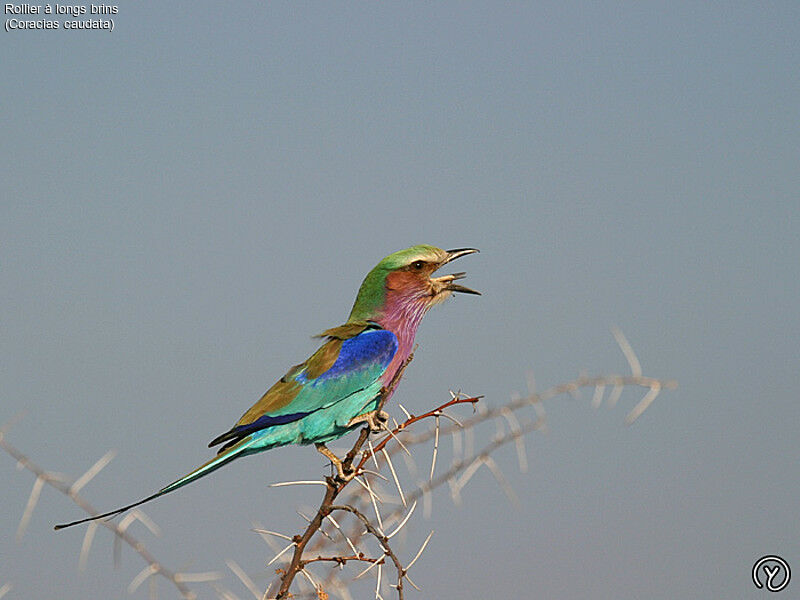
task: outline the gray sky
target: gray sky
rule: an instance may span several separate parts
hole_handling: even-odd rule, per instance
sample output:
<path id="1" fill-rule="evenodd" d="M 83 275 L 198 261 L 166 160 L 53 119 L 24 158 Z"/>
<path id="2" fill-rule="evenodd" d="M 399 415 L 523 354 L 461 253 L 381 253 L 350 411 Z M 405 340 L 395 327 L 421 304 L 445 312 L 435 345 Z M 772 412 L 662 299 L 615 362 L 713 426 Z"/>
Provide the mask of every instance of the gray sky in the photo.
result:
<path id="1" fill-rule="evenodd" d="M 591 395 L 548 402 L 549 434 L 529 438 L 529 473 L 518 473 L 513 448 L 496 455 L 524 505 L 516 511 L 484 470 L 465 488 L 463 505 L 454 509 L 446 489 L 435 495 L 431 520 L 416 516 L 404 552 L 411 557 L 430 529 L 437 531 L 413 573 L 426 598 L 758 598 L 749 570 L 760 555 L 777 553 L 800 573 L 798 352 L 800 279 L 800 8 L 797 3 L 675 4 L 440 4 L 160 3 L 121 3 L 113 31 L 0 31 L 0 182 L 0 294 L 2 310 L 0 423 L 26 412 L 5 438 L 47 468 L 77 477 L 111 447 L 119 455 L 83 492 L 95 506 L 109 509 L 148 494 L 207 459 L 206 442 L 229 427 L 274 380 L 316 348 L 309 336 L 345 321 L 361 278 L 385 254 L 418 243 L 482 249 L 459 263 L 483 297 L 459 297 L 428 314 L 418 336 L 420 350 L 394 399 L 418 412 L 444 401 L 450 388 L 483 395 L 492 406 L 507 401 L 533 371 L 540 388 L 589 373 L 624 373 L 628 368 L 608 329 L 615 323 L 628 335 L 648 375 L 679 379 L 679 389 L 663 394 L 632 428 L 622 421 L 639 396 L 628 391 L 614 410 L 590 408 Z M 253 521 L 290 534 L 301 527 L 294 508 L 318 503 L 319 489 L 269 489 L 272 481 L 319 478 L 325 463 L 311 448 L 286 448 L 244 459 L 146 508 L 163 530 L 162 538 L 134 529 L 166 565 L 200 571 L 222 569 L 231 558 L 263 584 L 272 553 L 250 529 Z M 83 530 L 53 533 L 52 524 L 82 516 L 66 498 L 46 489 L 23 540 L 13 538 L 34 478 L 5 457 L 0 458 L 0 583 L 15 586 L 6 598 L 120 598 L 143 564 L 128 550 L 113 570 L 110 534 L 99 531 L 85 573 L 76 571 Z M 228 570 L 225 584 L 244 599 L 249 595 Z"/>

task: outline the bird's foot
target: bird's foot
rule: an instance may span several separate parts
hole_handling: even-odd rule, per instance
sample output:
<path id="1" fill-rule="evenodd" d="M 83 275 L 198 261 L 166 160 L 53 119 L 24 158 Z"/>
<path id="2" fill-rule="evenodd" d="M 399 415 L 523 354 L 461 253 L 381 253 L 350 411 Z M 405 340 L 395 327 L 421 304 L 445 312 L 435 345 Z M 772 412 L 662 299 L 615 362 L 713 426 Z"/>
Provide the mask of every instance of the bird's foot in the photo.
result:
<path id="1" fill-rule="evenodd" d="M 353 426 L 364 421 L 369 425 L 371 433 L 379 433 L 385 430 L 389 418 L 388 414 L 382 411 L 374 411 L 354 417 L 348 424 L 348 426 Z"/>
<path id="2" fill-rule="evenodd" d="M 355 475 L 355 471 L 350 465 L 346 470 L 343 461 L 322 443 L 318 443 L 314 445 L 318 451 L 329 459 L 336 469 L 337 473 L 335 477 L 336 481 L 341 483 L 345 483 L 351 480 Z"/>
<path id="3" fill-rule="evenodd" d="M 370 413 L 371 419 L 368 419 L 368 423 L 373 433 L 377 433 L 387 429 L 387 425 L 389 418 L 389 414 L 385 412 L 381 411 L 374 411 L 376 412 Z"/>

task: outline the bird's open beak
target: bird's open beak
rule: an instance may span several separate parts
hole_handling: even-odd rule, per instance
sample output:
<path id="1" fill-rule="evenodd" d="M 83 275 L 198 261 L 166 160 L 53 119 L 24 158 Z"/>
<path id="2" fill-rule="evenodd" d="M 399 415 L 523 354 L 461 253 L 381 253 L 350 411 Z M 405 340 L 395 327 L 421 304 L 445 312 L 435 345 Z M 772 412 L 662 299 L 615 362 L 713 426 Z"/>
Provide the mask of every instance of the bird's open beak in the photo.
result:
<path id="1" fill-rule="evenodd" d="M 431 278 L 431 281 L 437 289 L 437 294 L 444 291 L 465 293 L 477 295 L 481 295 L 480 292 L 453 282 L 460 280 L 466 277 L 466 272 L 461 272 L 441 276 L 442 277 Z M 474 248 L 458 248 L 460 249 L 447 250 L 447 256 L 443 262 L 438 266 L 440 267 L 460 257 L 479 252 L 479 250 Z"/>
<path id="2" fill-rule="evenodd" d="M 481 252 L 477 249 L 473 248 L 459 248 L 459 249 L 446 250 L 447 256 L 442 265 L 449 263 L 458 258 L 471 254 Z"/>

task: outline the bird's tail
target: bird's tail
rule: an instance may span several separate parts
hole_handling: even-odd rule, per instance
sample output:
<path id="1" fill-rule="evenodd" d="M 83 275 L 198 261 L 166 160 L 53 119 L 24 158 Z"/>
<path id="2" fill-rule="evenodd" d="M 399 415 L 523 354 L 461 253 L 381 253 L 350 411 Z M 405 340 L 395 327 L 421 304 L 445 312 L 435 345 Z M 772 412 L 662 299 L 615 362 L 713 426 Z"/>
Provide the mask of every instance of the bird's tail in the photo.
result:
<path id="1" fill-rule="evenodd" d="M 248 436 L 196 469 L 164 487 L 157 492 L 143 499 L 131 504 L 108 512 L 68 523 L 55 525 L 54 529 L 59 530 L 87 522 L 114 516 L 155 499 L 180 488 L 212 472 L 245 453 L 251 447 L 254 442 L 253 436 Z"/>

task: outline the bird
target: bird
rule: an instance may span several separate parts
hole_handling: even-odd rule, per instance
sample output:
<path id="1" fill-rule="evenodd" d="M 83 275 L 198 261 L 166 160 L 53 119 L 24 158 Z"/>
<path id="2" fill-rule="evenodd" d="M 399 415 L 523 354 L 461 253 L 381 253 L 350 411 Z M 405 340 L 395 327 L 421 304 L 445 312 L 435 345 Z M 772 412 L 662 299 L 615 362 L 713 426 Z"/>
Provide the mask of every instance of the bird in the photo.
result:
<path id="1" fill-rule="evenodd" d="M 361 285 L 347 321 L 316 336 L 324 340 L 319 348 L 305 361 L 292 367 L 226 432 L 213 439 L 208 447 L 220 446 L 216 456 L 197 468 L 141 500 L 105 513 L 54 526 L 58 530 L 91 521 L 112 517 L 183 487 L 211 473 L 238 458 L 289 444 L 314 445 L 337 469 L 339 478 L 345 481 L 353 475 L 343 472 L 342 461 L 324 444 L 343 436 L 365 422 L 373 431 L 381 429 L 387 416 L 377 408 L 383 394 L 388 401 L 413 349 L 417 329 L 428 310 L 456 293 L 481 294 L 457 282 L 467 276 L 462 272 L 433 277 L 435 271 L 456 259 L 480 251 L 474 248 L 441 249 L 431 245 L 420 244 L 392 253 L 381 260 L 366 276 Z"/>

